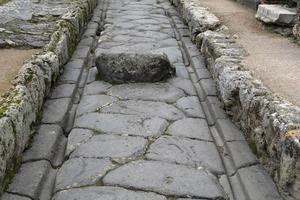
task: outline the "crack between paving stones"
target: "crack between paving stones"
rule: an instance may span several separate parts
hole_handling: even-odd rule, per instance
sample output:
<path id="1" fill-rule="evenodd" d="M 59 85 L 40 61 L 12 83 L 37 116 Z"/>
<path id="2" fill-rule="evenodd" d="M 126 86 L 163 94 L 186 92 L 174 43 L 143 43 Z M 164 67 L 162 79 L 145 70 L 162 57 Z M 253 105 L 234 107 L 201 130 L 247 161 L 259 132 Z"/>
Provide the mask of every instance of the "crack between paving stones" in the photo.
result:
<path id="1" fill-rule="evenodd" d="M 15 192 L 5 191 L 9 194 L 16 195 L 16 196 L 28 198 L 32 200 L 34 200 L 31 196 L 23 194 L 22 194 Z"/>

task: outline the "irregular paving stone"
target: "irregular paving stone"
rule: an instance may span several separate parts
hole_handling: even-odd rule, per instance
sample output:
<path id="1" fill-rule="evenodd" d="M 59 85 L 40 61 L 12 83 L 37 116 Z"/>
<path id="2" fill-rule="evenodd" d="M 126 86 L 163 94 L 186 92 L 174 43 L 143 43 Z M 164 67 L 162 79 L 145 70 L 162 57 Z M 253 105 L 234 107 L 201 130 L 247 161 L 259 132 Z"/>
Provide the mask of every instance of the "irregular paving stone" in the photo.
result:
<path id="1" fill-rule="evenodd" d="M 103 94 L 107 92 L 107 91 L 112 85 L 106 82 L 102 81 L 96 81 L 92 83 L 85 86 L 84 93 L 84 95 L 90 95 Z"/>
<path id="2" fill-rule="evenodd" d="M 220 199 L 224 199 L 224 193 L 216 178 L 214 176 L 203 170 L 198 170 L 184 166 L 154 161 L 135 161 L 120 167 L 110 172 L 104 177 L 103 182 L 105 185 L 122 186 L 127 188 L 131 188 L 152 191 L 162 194 L 180 197 L 186 197 Z"/>
<path id="3" fill-rule="evenodd" d="M 233 123 L 233 122 L 228 119 L 218 119 L 216 123 L 216 127 L 221 134 L 223 135 L 225 140 L 228 141 L 237 141 L 239 140 L 244 141 L 245 139 L 242 131 L 237 128 Z"/>
<path id="4" fill-rule="evenodd" d="M 70 61 L 63 67 L 66 69 L 82 69 L 84 66 L 84 59 L 74 59 Z"/>
<path id="5" fill-rule="evenodd" d="M 91 67 L 93 68 L 89 69 L 88 77 L 87 78 L 86 83 L 89 84 L 93 82 L 97 79 L 98 72 L 96 67 Z"/>
<path id="6" fill-rule="evenodd" d="M 67 156 L 77 148 L 80 144 L 84 143 L 90 139 L 93 135 L 94 134 L 93 131 L 86 129 L 78 129 L 74 128 L 70 133 L 68 137 L 67 148 L 66 146 L 66 151 L 65 155 Z"/>
<path id="7" fill-rule="evenodd" d="M 13 179 L 11 184 L 10 184 L 8 189 L 7 192 L 23 195 L 27 196 L 33 199 L 38 199 L 44 184 L 46 180 L 45 180 L 48 175 L 49 177 L 49 172 L 51 169 L 50 163 L 47 161 L 42 160 L 44 161 L 39 161 L 26 163 L 22 164 L 21 167 L 18 172 Z"/>
<path id="8" fill-rule="evenodd" d="M 183 137 L 199 139 L 209 141 L 213 141 L 213 140 L 210 134 L 209 128 L 206 121 L 203 119 L 188 118 L 180 120 L 179 120 L 170 125 L 166 132 L 168 134 L 175 136 L 179 136 Z"/>
<path id="9" fill-rule="evenodd" d="M 54 166 L 59 166 L 63 161 L 63 156 L 65 148 L 65 145 L 67 141 L 65 137 L 61 128 L 57 125 L 42 125 L 37 132 L 37 134 L 34 138 L 34 140 L 30 148 L 23 153 L 22 161 L 25 162 L 39 160 L 43 160 L 41 159 L 48 160 Z"/>
<path id="10" fill-rule="evenodd" d="M 245 141 L 233 141 L 231 142 L 227 142 L 227 145 L 231 154 L 236 167 L 238 168 L 253 164 L 258 162 L 256 158 L 252 152 L 251 151 L 247 142 Z"/>
<path id="11" fill-rule="evenodd" d="M 108 158 L 106 157 L 112 158 L 116 161 L 120 162 L 124 162 L 135 158 L 143 154 L 147 144 L 147 140 L 143 138 L 139 137 L 120 136 L 116 135 L 107 135 L 95 135 L 85 143 L 78 146 L 75 151 L 71 154 L 71 158 L 75 157 L 96 158 Z"/>
<path id="12" fill-rule="evenodd" d="M 136 192 L 117 187 L 114 187 L 105 186 L 101 187 L 88 187 L 77 189 L 72 189 L 60 192 L 56 194 L 53 198 L 53 200 L 90 200 L 94 199 L 101 200 L 167 200 L 165 197 L 154 193 L 148 192 L 139 192 L 141 191 Z"/>
<path id="13" fill-rule="evenodd" d="M 176 102 L 176 104 L 177 108 L 181 109 L 188 117 L 201 118 L 205 118 L 205 115 L 200 103 L 198 99 L 198 97 L 194 96 L 191 96 L 187 97 L 183 97 Z"/>
<path id="14" fill-rule="evenodd" d="M 46 101 L 44 105 L 44 110 L 42 120 L 43 123 L 52 124 L 57 123 L 63 126 L 65 122 L 67 114 L 67 113 L 71 104 L 71 99 L 69 98 L 60 98 L 62 99 L 48 100 Z"/>
<path id="15" fill-rule="evenodd" d="M 189 79 L 189 74 L 186 68 L 183 64 L 179 64 L 178 66 L 178 64 L 174 64 L 176 69 L 176 76 L 179 77 L 186 79 Z"/>
<path id="16" fill-rule="evenodd" d="M 108 94 L 119 97 L 123 99 L 128 99 L 147 100 L 160 101 L 164 101 L 168 103 L 173 103 L 180 98 L 184 96 L 184 92 L 181 90 L 174 87 L 169 84 L 165 83 L 151 83 L 153 84 L 145 83 L 137 83 L 133 84 L 126 84 L 114 86 L 113 87 L 109 89 Z"/>
<path id="17" fill-rule="evenodd" d="M 171 65 L 166 55 L 164 54 L 133 54 L 122 52 L 124 53 L 118 54 L 103 53 L 97 56 L 96 61 L 96 65 L 101 78 L 107 82 L 119 84 L 123 83 L 142 82 L 157 82 L 165 79 L 169 77 L 175 73 L 175 69 Z"/>
<path id="18" fill-rule="evenodd" d="M 70 84 L 74 83 L 74 84 L 78 82 L 80 78 L 82 70 L 83 69 L 78 69 L 66 68 L 61 76 L 60 75 L 59 82 L 62 83 L 68 83 Z"/>
<path id="19" fill-rule="evenodd" d="M 238 170 L 238 174 L 240 175 L 241 180 L 249 195 L 249 199 L 252 200 L 262 199 L 267 200 L 282 200 L 282 199 L 278 193 L 277 189 L 274 183 L 271 178 L 263 168 L 261 165 L 256 165 L 251 167 L 243 168 Z"/>
<path id="20" fill-rule="evenodd" d="M 167 121 L 163 119 L 159 118 L 147 118 L 136 116 L 131 115 L 109 114 L 91 113 L 78 118 L 77 118 L 75 122 L 75 127 L 82 128 L 86 128 L 94 130 L 103 133 L 118 134 L 131 135 L 147 137 L 156 137 L 162 134 L 165 130 L 168 125 Z"/>
<path id="21" fill-rule="evenodd" d="M 74 158 L 65 162 L 63 165 L 58 171 L 55 184 L 55 192 L 66 189 L 77 187 L 87 186 L 95 184 L 105 175 L 107 171 L 111 170 L 115 166 L 107 159 L 101 159 L 81 158 Z"/>
<path id="22" fill-rule="evenodd" d="M 220 174 L 224 173 L 224 171 L 221 160 L 215 145 L 213 142 L 206 142 L 202 141 L 176 137 L 166 136 L 162 136 L 151 145 L 146 156 L 148 159 L 171 162 L 178 164 L 190 165 L 197 168 L 200 167 L 207 168 L 214 173 Z"/>
<path id="23" fill-rule="evenodd" d="M 50 97 L 51 99 L 64 98 L 72 98 L 74 95 L 75 90 L 76 86 L 76 84 L 61 84 L 63 85 L 58 85 L 52 92 Z"/>
<path id="24" fill-rule="evenodd" d="M 30 200 L 32 199 L 23 196 L 17 195 L 6 193 L 5 193 L 1 196 L 1 200 Z"/>
<path id="25" fill-rule="evenodd" d="M 115 97 L 113 97 L 105 95 L 89 95 L 87 96 L 83 96 L 78 106 L 77 112 L 76 115 L 78 116 L 89 113 L 98 111 L 99 110 L 103 107 L 107 106 L 119 100 Z"/>
<path id="26" fill-rule="evenodd" d="M 173 78 L 167 81 L 169 82 L 169 83 L 175 87 L 179 88 L 185 91 L 188 95 L 193 96 L 197 95 L 196 91 L 191 81 L 187 79 L 179 78 L 181 77 L 175 77 L 177 78 Z"/>
<path id="27" fill-rule="evenodd" d="M 147 101 L 135 100 L 130 100 L 128 101 L 119 101 L 110 105 L 106 106 L 99 110 L 99 112 L 106 113 L 126 114 L 133 115 L 137 115 L 147 117 L 159 117 L 168 120 L 176 120 L 180 119 L 184 117 L 184 114 L 179 110 L 175 107 L 166 103 L 162 102 Z"/>

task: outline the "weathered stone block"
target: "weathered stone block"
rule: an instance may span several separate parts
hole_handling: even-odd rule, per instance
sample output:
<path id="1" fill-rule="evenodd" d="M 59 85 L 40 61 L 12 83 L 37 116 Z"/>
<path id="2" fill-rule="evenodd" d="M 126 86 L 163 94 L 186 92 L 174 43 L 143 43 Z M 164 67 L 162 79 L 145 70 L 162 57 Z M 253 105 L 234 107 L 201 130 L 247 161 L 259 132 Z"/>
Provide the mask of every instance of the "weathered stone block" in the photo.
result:
<path id="1" fill-rule="evenodd" d="M 155 82 L 160 81 L 169 77 L 176 72 L 171 65 L 166 55 L 162 54 L 127 54 L 123 53 L 117 54 L 104 54 L 97 55 L 96 62 L 97 68 L 100 75 L 102 79 L 108 82 L 118 84 L 132 82 Z"/>

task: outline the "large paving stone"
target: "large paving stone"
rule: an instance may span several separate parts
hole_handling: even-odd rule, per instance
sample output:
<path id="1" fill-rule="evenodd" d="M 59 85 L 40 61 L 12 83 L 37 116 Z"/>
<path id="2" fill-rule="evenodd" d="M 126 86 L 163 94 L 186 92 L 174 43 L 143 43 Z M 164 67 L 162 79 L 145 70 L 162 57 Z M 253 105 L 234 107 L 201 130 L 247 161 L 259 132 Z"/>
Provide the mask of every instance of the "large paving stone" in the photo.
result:
<path id="1" fill-rule="evenodd" d="M 68 111 L 71 104 L 71 99 L 69 98 L 61 98 L 63 99 L 49 100 L 48 100 L 45 102 L 43 115 L 42 120 L 43 123 L 52 124 L 57 123 L 63 126 L 65 122 L 67 114 Z"/>
<path id="2" fill-rule="evenodd" d="M 166 195 L 170 195 L 180 197 L 192 197 L 196 198 L 219 199 L 225 199 L 223 190 L 215 177 L 204 170 L 198 170 L 184 166 L 154 161 L 137 161 L 122 166 L 110 172 L 104 177 L 103 182 L 106 185 L 117 186 L 121 186 L 129 188 L 151 191 Z"/>
<path id="3" fill-rule="evenodd" d="M 177 136 L 191 138 L 209 141 L 213 141 L 212 137 L 211 137 L 209 128 L 206 121 L 204 119 L 190 118 L 184 118 L 186 119 L 179 120 L 170 125 L 166 132 L 166 133 L 171 135 L 173 136 Z"/>
<path id="4" fill-rule="evenodd" d="M 156 83 L 152 84 L 146 83 L 138 83 L 134 84 L 126 84 L 114 86 L 113 87 L 109 89 L 108 94 L 119 97 L 123 99 L 130 99 L 147 100 L 160 101 L 164 101 L 168 103 L 173 103 L 177 101 L 181 97 L 185 96 L 183 91 L 170 85 L 171 84 L 163 83 Z"/>
<path id="5" fill-rule="evenodd" d="M 58 166 L 62 164 L 64 156 L 65 145 L 67 141 L 65 137 L 61 128 L 57 125 L 42 125 L 37 132 L 37 134 L 34 138 L 33 142 L 30 148 L 23 153 L 22 161 L 25 162 L 38 160 L 42 160 L 42 159 L 50 161 L 53 166 Z"/>
<path id="6" fill-rule="evenodd" d="M 105 175 L 107 171 L 115 167 L 108 159 L 102 159 L 80 158 L 74 158 L 65 162 L 62 167 L 58 171 L 55 183 L 55 192 L 66 189 L 77 187 L 87 186 L 95 184 Z"/>
<path id="7" fill-rule="evenodd" d="M 197 94 L 192 82 L 190 80 L 181 78 L 179 77 L 175 77 L 177 78 L 173 78 L 167 81 L 169 82 L 169 83 L 175 87 L 179 88 L 183 90 L 184 90 L 187 95 L 193 96 L 197 95 Z"/>
<path id="8" fill-rule="evenodd" d="M 31 200 L 30 198 L 18 195 L 11 194 L 7 193 L 5 193 L 1 196 L 1 200 Z"/>
<path id="9" fill-rule="evenodd" d="M 199 100 L 198 97 L 194 96 L 190 96 L 188 97 L 183 97 L 176 102 L 176 104 L 177 108 L 181 109 L 188 117 L 199 118 L 205 118 L 205 116 L 204 112 L 202 108 Z"/>
<path id="10" fill-rule="evenodd" d="M 175 107 L 164 102 L 147 101 L 135 100 L 130 100 L 128 101 L 119 101 L 110 105 L 106 106 L 99 110 L 99 112 L 106 113 L 110 113 L 136 115 L 147 117 L 159 117 L 168 120 L 176 120 L 180 119 L 184 117 L 184 114 L 179 110 Z"/>
<path id="11" fill-rule="evenodd" d="M 106 82 L 102 81 L 95 81 L 90 84 L 86 85 L 84 91 L 84 95 L 92 95 L 103 94 L 107 92 L 107 91 L 112 85 Z"/>
<path id="12" fill-rule="evenodd" d="M 242 182 L 247 191 L 250 200 L 264 199 L 265 200 L 282 200 L 275 185 L 273 181 L 269 175 L 261 165 L 257 165 L 249 167 L 238 170 L 238 175 L 239 173 Z"/>
<path id="13" fill-rule="evenodd" d="M 39 199 L 41 192 L 48 176 L 49 179 L 51 173 L 49 172 L 52 170 L 49 162 L 44 160 L 43 161 L 39 161 L 26 163 L 22 164 L 18 172 L 13 179 L 11 184 L 9 186 L 7 192 L 23 195 L 29 197 L 33 199 Z M 48 189 L 51 190 L 51 188 Z"/>
<path id="14" fill-rule="evenodd" d="M 111 104 L 114 102 L 118 101 L 119 100 L 115 97 L 113 97 L 105 95 L 89 95 L 87 96 L 83 96 L 78 106 L 76 115 L 78 116 L 82 116 L 81 115 L 93 112 L 96 112 L 102 108 Z"/>
<path id="15" fill-rule="evenodd" d="M 162 136 L 152 144 L 146 156 L 149 159 L 163 161 L 172 162 L 172 163 L 188 165 L 198 168 L 199 167 L 207 168 L 214 173 L 220 174 L 224 173 L 224 171 L 221 160 L 215 145 L 213 142 L 206 142 L 202 141 L 176 137 L 170 136 Z"/>
<path id="16" fill-rule="evenodd" d="M 108 82 L 118 84 L 124 83 L 141 82 L 157 82 L 165 79 L 169 77 L 176 72 L 174 68 L 173 68 L 165 54 L 134 54 L 123 52 L 124 53 L 117 54 L 103 53 L 97 56 L 96 61 L 96 65 L 99 73 L 102 79 Z"/>
<path id="17" fill-rule="evenodd" d="M 227 145 L 231 154 L 233 160 L 237 168 L 244 167 L 248 165 L 254 164 L 258 162 L 257 158 L 256 158 L 249 147 L 247 142 L 245 141 L 233 141 L 231 142 L 227 142 Z"/>
<path id="18" fill-rule="evenodd" d="M 72 130 L 68 136 L 68 140 L 65 155 L 67 156 L 72 152 L 81 144 L 86 142 L 93 136 L 94 132 L 90 130 L 86 129 L 75 129 L 77 128 L 73 129 Z"/>
<path id="19" fill-rule="evenodd" d="M 155 137 L 161 135 L 165 130 L 168 125 L 167 121 L 163 119 L 159 118 L 148 118 L 131 115 L 111 114 L 90 113 L 81 117 L 77 118 L 75 122 L 75 127 L 82 128 L 86 128 L 94 130 L 103 133 L 131 135 L 147 137 Z"/>
<path id="20" fill-rule="evenodd" d="M 72 189 L 60 192 L 56 194 L 53 198 L 53 200 L 107 200 L 167 200 L 164 196 L 158 195 L 154 193 L 148 192 L 139 192 L 141 191 L 136 192 L 121 188 L 117 187 L 114 187 L 105 186 L 101 187 L 88 187 L 77 189 Z"/>
<path id="21" fill-rule="evenodd" d="M 71 157 L 100 158 L 108 158 L 106 157 L 112 158 L 116 161 L 120 162 L 124 162 L 135 158 L 143 154 L 147 144 L 147 140 L 143 138 L 139 137 L 122 136 L 114 135 L 95 135 L 85 143 L 80 145 L 71 155 Z"/>
<path id="22" fill-rule="evenodd" d="M 76 87 L 76 84 L 61 84 L 63 85 L 58 85 L 52 92 L 50 98 L 54 99 L 61 98 L 72 98 L 74 95 Z"/>

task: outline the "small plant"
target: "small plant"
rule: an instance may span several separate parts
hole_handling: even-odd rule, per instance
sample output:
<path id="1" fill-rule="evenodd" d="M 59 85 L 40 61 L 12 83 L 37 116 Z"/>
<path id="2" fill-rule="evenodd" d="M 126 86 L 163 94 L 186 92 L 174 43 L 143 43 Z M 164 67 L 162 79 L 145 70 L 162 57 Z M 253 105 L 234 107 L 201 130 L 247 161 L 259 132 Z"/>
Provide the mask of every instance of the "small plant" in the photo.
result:
<path id="1" fill-rule="evenodd" d="M 0 0 L 0 6 L 10 1 L 11 0 Z"/>

